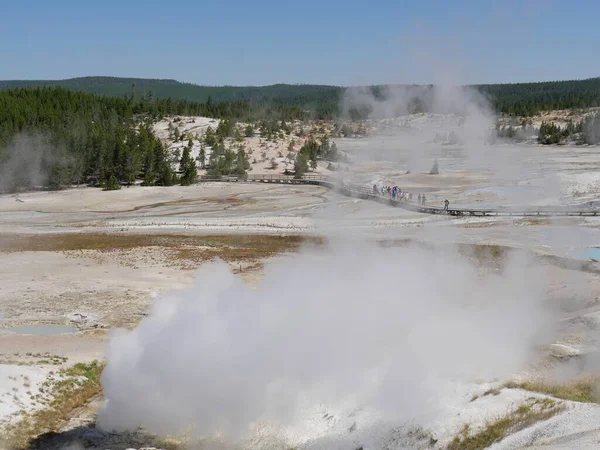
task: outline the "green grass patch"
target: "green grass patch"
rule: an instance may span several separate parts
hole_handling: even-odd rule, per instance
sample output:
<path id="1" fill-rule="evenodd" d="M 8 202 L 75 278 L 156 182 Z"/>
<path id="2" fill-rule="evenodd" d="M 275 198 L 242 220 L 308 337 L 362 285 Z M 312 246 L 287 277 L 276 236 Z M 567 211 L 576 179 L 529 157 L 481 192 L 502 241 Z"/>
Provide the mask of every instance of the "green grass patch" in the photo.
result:
<path id="1" fill-rule="evenodd" d="M 511 434 L 526 428 L 538 422 L 546 420 L 565 410 L 564 405 L 559 404 L 551 399 L 529 399 L 515 410 L 504 416 L 499 417 L 486 423 L 485 427 L 475 431 L 471 429 L 470 425 L 465 424 L 459 433 L 448 445 L 447 450 L 479 450 L 484 449 L 501 440 Z"/>
<path id="2" fill-rule="evenodd" d="M 43 408 L 29 414 L 24 414 L 20 421 L 6 427 L 2 431 L 2 441 L 8 448 L 18 450 L 27 449 L 31 440 L 44 433 L 57 432 L 66 422 L 75 410 L 87 404 L 92 398 L 101 393 L 100 376 L 105 365 L 95 361 L 87 364 L 81 363 L 61 370 L 58 377 L 47 380 L 40 391 L 47 394 L 47 400 Z"/>
<path id="3" fill-rule="evenodd" d="M 501 392 L 501 388 L 490 388 L 483 393 L 483 396 L 486 396 L 491 395 L 496 396 L 500 394 Z"/>
<path id="4" fill-rule="evenodd" d="M 573 381 L 562 383 L 554 383 L 543 381 L 507 382 L 504 386 L 508 388 L 521 389 L 544 394 L 561 399 L 579 402 L 590 403 L 600 403 L 600 396 L 598 390 L 598 378 L 595 376 L 588 376 Z"/>

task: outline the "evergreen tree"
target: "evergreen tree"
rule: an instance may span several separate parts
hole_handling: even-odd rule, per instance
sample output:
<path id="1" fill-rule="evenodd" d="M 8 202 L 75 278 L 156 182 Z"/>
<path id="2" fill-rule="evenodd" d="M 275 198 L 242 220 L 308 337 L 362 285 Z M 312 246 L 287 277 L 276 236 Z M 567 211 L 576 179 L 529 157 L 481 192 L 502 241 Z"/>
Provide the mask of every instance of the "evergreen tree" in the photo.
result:
<path id="1" fill-rule="evenodd" d="M 294 178 L 301 179 L 307 171 L 308 173 L 308 160 L 304 153 L 298 152 L 295 160 L 294 167 L 294 173 L 295 171 Z"/>
<path id="2" fill-rule="evenodd" d="M 248 160 L 245 152 L 243 148 L 240 148 L 236 154 L 236 158 L 235 173 L 238 175 L 246 175 L 247 171 L 250 167 L 250 164 Z"/>
<path id="3" fill-rule="evenodd" d="M 235 126 L 235 122 L 230 118 L 225 118 L 220 121 L 219 125 L 217 126 L 216 135 L 218 141 L 222 143 L 225 138 L 232 137 Z"/>
<path id="4" fill-rule="evenodd" d="M 179 166 L 179 170 L 182 174 L 185 171 L 189 164 L 192 159 L 191 156 L 190 148 L 186 146 L 183 151 L 180 160 Z"/>
<path id="5" fill-rule="evenodd" d="M 104 190 L 117 190 L 121 189 L 121 186 L 118 180 L 115 175 L 111 175 L 108 179 L 104 186 Z"/>
<path id="6" fill-rule="evenodd" d="M 538 142 L 543 145 L 558 144 L 562 141 L 565 136 L 564 131 L 562 128 L 552 123 L 543 122 L 540 127 L 538 135 Z"/>
<path id="7" fill-rule="evenodd" d="M 180 180 L 181 185 L 188 185 L 192 184 L 196 181 L 197 175 L 197 168 L 195 160 L 191 156 L 191 148 L 189 145 L 185 147 L 180 161 L 180 171 L 182 172 Z"/>
<path id="8" fill-rule="evenodd" d="M 306 160 L 311 162 L 311 165 L 316 167 L 317 160 L 321 152 L 321 148 L 317 142 L 311 139 L 306 142 L 302 147 L 298 153 L 303 154 Z"/>
<path id="9" fill-rule="evenodd" d="M 154 155 L 155 155 L 154 165 L 154 169 L 156 173 L 155 184 L 162 186 L 170 186 L 176 183 L 176 175 L 167 157 L 167 153 L 162 143 L 158 143 L 155 147 Z"/>
<path id="10" fill-rule="evenodd" d="M 213 147 L 217 144 L 217 140 L 214 132 L 212 128 L 213 127 L 208 126 L 206 130 L 204 137 L 204 142 L 206 146 Z"/>
<path id="11" fill-rule="evenodd" d="M 205 164 L 206 156 L 206 151 L 204 145 L 205 144 L 201 144 L 198 157 L 200 164 L 201 169 L 205 169 L 206 163 Z"/>
<path id="12" fill-rule="evenodd" d="M 429 173 L 431 175 L 435 175 L 439 174 L 438 160 L 436 158 L 434 162 L 434 163 Z"/>

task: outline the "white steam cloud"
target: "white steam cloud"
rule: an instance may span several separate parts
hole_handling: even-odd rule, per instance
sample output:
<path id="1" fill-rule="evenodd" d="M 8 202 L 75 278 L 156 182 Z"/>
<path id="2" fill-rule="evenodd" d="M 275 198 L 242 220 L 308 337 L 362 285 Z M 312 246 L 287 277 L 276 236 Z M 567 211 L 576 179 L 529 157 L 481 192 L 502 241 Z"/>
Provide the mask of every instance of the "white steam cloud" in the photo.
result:
<path id="1" fill-rule="evenodd" d="M 405 161 L 415 170 L 427 170 L 431 167 L 432 159 L 431 152 L 426 151 L 428 146 L 439 151 L 441 144 L 433 142 L 436 137 L 449 137 L 459 144 L 467 167 L 486 169 L 494 166 L 494 153 L 489 150 L 488 142 L 495 126 L 495 117 L 485 98 L 474 89 L 452 84 L 440 84 L 433 86 L 393 86 L 380 88 L 364 87 L 349 88 L 345 91 L 342 103 L 342 110 L 346 116 L 355 117 L 359 114 L 371 120 L 379 120 L 378 127 L 373 136 L 383 135 L 387 137 L 389 148 L 383 152 L 383 157 L 390 161 Z M 406 120 L 406 114 L 424 114 L 416 127 L 411 127 Z M 373 152 L 381 153 L 381 148 L 375 143 L 373 149 L 362 154 L 358 158 L 370 160 Z M 388 119 L 391 126 L 381 128 L 381 119 Z"/>
<path id="2" fill-rule="evenodd" d="M 346 90 L 342 102 L 342 112 L 349 118 L 367 118 L 367 122 L 375 127 L 368 138 L 370 144 L 352 156 L 359 162 L 370 162 L 374 160 L 401 163 L 410 170 L 423 173 L 429 171 L 435 159 L 439 159 L 440 171 L 468 170 L 486 177 L 492 185 L 512 187 L 502 193 L 511 206 L 523 206 L 532 205 L 552 199 L 557 203 L 561 195 L 560 180 L 556 174 L 545 171 L 540 167 L 531 164 L 530 158 L 535 155 L 535 147 L 500 141 L 495 138 L 497 117 L 487 99 L 477 89 L 442 80 L 438 85 L 430 86 L 353 87 Z M 532 181 L 535 189 L 514 189 L 525 181 Z M 401 180 L 394 180 L 389 183 L 401 183 Z"/>
<path id="3" fill-rule="evenodd" d="M 540 286 L 543 280 L 522 257 L 511 260 L 502 274 L 482 274 L 456 253 L 435 252 L 416 248 L 381 248 L 374 245 L 337 241 L 325 250 L 307 249 L 296 256 L 278 258 L 266 265 L 264 278 L 257 288 L 248 287 L 221 262 L 203 266 L 198 272 L 195 285 L 188 291 L 159 299 L 152 312 L 134 331 L 116 331 L 110 341 L 107 367 L 102 378 L 107 404 L 99 418 L 100 426 L 110 429 L 131 429 L 141 425 L 162 434 L 185 432 L 240 443 L 252 438 L 252 448 L 262 448 L 256 433 L 267 423 L 280 444 L 332 449 L 343 436 L 321 440 L 306 418 L 321 406 L 334 410 L 366 409 L 388 421 L 404 421 L 445 412 L 437 400 L 445 380 L 456 378 L 467 381 L 506 376 L 525 367 L 552 320 L 543 304 Z"/>
<path id="4" fill-rule="evenodd" d="M 102 379 L 107 403 L 97 422 L 106 429 L 131 429 L 140 425 L 162 434 L 184 433 L 222 443 L 223 448 L 301 448 L 305 449 L 366 448 L 385 448 L 381 432 L 368 433 L 370 429 L 395 429 L 401 424 L 424 423 L 451 412 L 442 402 L 451 379 L 466 383 L 504 377 L 526 368 L 535 358 L 537 344 L 550 343 L 555 317 L 546 304 L 542 286 L 546 281 L 543 268 L 531 264 L 523 254 L 514 252 L 501 273 L 482 270 L 456 252 L 418 248 L 383 248 L 357 238 L 334 240 L 327 249 L 306 249 L 296 256 L 277 258 L 266 265 L 264 277 L 256 288 L 246 285 L 222 263 L 207 264 L 198 271 L 193 288 L 159 299 L 150 315 L 134 331 L 116 331 L 110 340 L 107 366 Z M 509 181 L 523 176 L 522 153 L 512 147 L 490 146 L 488 140 L 496 119 L 485 101 L 476 91 L 444 84 L 432 88 L 390 87 L 380 91 L 363 88 L 348 89 L 342 106 L 348 114 L 373 118 L 396 117 L 422 107 L 430 112 L 418 128 L 394 123 L 373 138 L 387 134 L 389 147 L 374 146 L 361 154 L 365 161 L 372 161 L 374 152 L 388 161 L 408 163 L 413 170 L 428 170 L 436 156 L 445 170 L 441 144 L 431 142 L 436 133 L 449 129 L 456 134 L 464 167 L 488 172 L 494 180 Z M 322 425 L 334 415 L 339 427 Z"/>
<path id="5" fill-rule="evenodd" d="M 0 192 L 24 189 L 46 184 L 48 177 L 48 168 L 44 166 L 44 155 L 49 147 L 47 139 L 40 135 L 27 135 L 23 134 L 15 137 L 13 140 L 6 148 L 0 149 Z"/>

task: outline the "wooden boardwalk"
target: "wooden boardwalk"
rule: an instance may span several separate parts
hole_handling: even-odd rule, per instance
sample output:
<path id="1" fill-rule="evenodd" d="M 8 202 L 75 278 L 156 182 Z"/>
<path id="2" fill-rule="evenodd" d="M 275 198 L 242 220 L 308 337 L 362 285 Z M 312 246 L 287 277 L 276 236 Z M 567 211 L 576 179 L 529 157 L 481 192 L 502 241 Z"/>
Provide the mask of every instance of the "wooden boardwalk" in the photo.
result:
<path id="1" fill-rule="evenodd" d="M 563 216 L 600 216 L 600 209 L 567 207 L 541 208 L 527 208 L 519 209 L 505 208 L 489 209 L 451 208 L 444 210 L 443 208 L 390 199 L 387 195 L 383 196 L 373 193 L 372 189 L 356 184 L 344 182 L 343 178 L 337 179 L 321 175 L 308 174 L 299 179 L 286 175 L 274 175 L 267 174 L 263 175 L 231 176 L 214 177 L 202 176 L 200 182 L 235 182 L 258 183 L 271 183 L 293 185 L 304 184 L 324 186 L 348 196 L 376 201 L 387 205 L 425 214 L 437 214 L 457 216 L 478 216 L 482 217 L 493 216 L 538 217 Z"/>

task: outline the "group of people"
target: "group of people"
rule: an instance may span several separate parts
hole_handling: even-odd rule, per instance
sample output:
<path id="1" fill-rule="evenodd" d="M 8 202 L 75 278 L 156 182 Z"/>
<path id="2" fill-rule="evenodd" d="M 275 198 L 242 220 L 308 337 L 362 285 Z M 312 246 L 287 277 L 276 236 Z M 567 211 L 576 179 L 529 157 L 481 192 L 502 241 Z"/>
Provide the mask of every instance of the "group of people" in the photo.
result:
<path id="1" fill-rule="evenodd" d="M 391 200 L 406 202 L 412 202 L 413 198 L 413 194 L 402 190 L 402 189 L 397 186 L 381 186 L 380 189 L 375 183 L 373 186 L 373 194 L 383 196 L 388 195 Z M 419 206 L 425 206 L 426 198 L 425 194 L 421 194 L 419 193 L 417 198 Z"/>
<path id="2" fill-rule="evenodd" d="M 399 201 L 404 202 L 412 202 L 413 198 L 413 194 L 402 190 L 402 189 L 397 186 L 381 186 L 381 189 L 375 183 L 373 186 L 373 194 L 383 196 L 388 195 L 391 200 Z M 417 200 L 419 206 L 425 206 L 427 199 L 425 194 L 418 193 Z M 449 201 L 446 199 L 444 202 L 444 211 L 449 211 Z"/>

